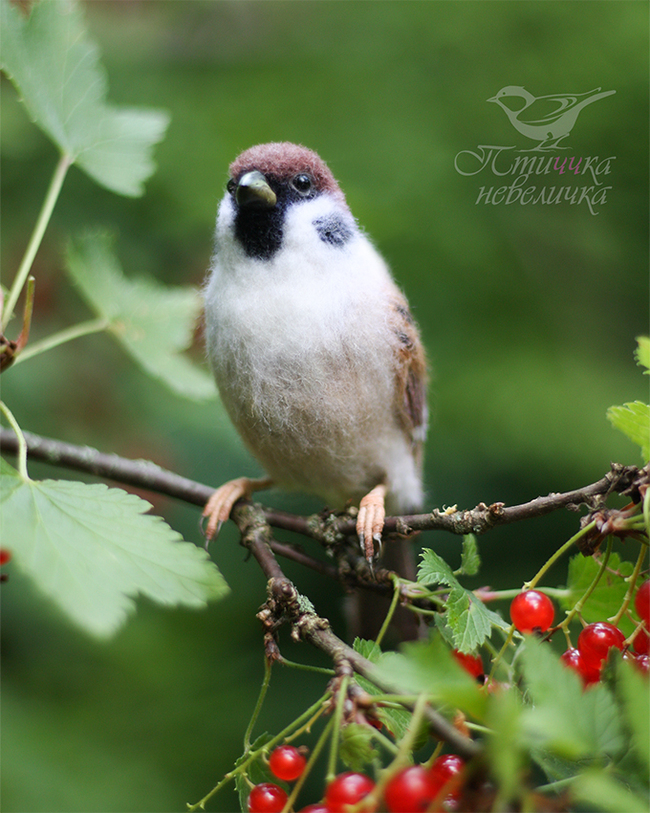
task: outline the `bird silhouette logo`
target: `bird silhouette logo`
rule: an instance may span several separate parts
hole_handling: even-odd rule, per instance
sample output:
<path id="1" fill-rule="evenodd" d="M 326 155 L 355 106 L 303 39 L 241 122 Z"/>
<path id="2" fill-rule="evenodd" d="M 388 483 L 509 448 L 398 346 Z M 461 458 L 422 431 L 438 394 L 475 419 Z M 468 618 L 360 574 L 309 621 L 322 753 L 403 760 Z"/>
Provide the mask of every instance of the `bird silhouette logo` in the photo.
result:
<path id="1" fill-rule="evenodd" d="M 559 143 L 569 135 L 581 111 L 589 105 L 615 93 L 613 90 L 602 92 L 600 87 L 582 94 L 558 94 L 535 97 L 523 87 L 513 86 L 505 86 L 494 96 L 486 101 L 497 103 L 503 110 L 515 129 L 524 136 L 538 142 L 536 146 L 522 152 L 543 151 L 554 149 L 568 149 L 563 145 Z"/>

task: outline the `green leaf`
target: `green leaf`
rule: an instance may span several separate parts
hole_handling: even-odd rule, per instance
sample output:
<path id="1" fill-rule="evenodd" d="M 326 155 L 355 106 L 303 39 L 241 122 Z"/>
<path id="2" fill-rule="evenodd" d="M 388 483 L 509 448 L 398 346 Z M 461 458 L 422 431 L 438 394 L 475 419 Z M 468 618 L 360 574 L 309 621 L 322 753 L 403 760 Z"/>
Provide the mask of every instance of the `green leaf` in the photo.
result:
<path id="1" fill-rule="evenodd" d="M 152 507 L 139 497 L 103 484 L 87 484 L 70 481 L 24 481 L 15 472 L 0 475 L 0 535 L 19 566 L 31 577 L 41 590 L 84 630 L 97 636 L 109 636 L 115 633 L 135 606 L 133 598 L 140 594 L 164 605 L 181 605 L 196 608 L 205 606 L 208 600 L 222 598 L 229 590 L 221 575 L 204 550 L 185 541 L 158 516 L 144 514 Z"/>
<path id="2" fill-rule="evenodd" d="M 632 573 L 633 564 L 625 560 L 621 561 L 617 553 L 611 553 L 607 568 L 582 610 L 582 616 L 587 623 L 594 623 L 613 616 L 617 613 L 624 599 L 627 589 L 627 584 L 617 573 L 625 577 Z M 570 610 L 582 597 L 599 571 L 599 562 L 592 557 L 586 557 L 578 554 L 570 559 L 568 570 L 568 594 L 560 598 L 560 603 L 563 609 Z M 620 619 L 619 625 L 626 636 L 632 633 L 634 627 L 631 621 L 625 616 Z"/>
<path id="3" fill-rule="evenodd" d="M 112 238 L 104 232 L 89 232 L 69 243 L 67 255 L 68 271 L 90 308 L 107 322 L 109 330 L 131 356 L 151 375 L 157 378 L 177 393 L 195 399 L 207 399 L 215 396 L 216 388 L 210 375 L 180 353 L 192 343 L 194 327 L 203 306 L 199 292 L 190 288 L 169 288 L 147 279 L 128 279 L 124 275 L 112 247 Z"/>
<path id="4" fill-rule="evenodd" d="M 481 563 L 476 536 L 473 534 L 468 534 L 463 537 L 461 564 L 460 572 L 471 577 L 476 574 L 479 570 Z"/>
<path id="5" fill-rule="evenodd" d="M 644 769 L 644 774 L 647 778 L 650 767 L 650 698 L 647 678 L 640 674 L 634 665 L 626 662 L 619 658 L 616 670 L 617 681 L 616 686 L 616 694 L 621 698 L 625 722 L 632 733 L 632 747 Z"/>
<path id="6" fill-rule="evenodd" d="M 399 653 L 393 652 L 384 653 L 377 664 L 378 675 L 384 680 L 395 686 L 399 686 L 407 693 L 417 694 L 424 692 L 437 702 L 447 703 L 454 708 L 458 708 L 477 719 L 482 719 L 484 715 L 486 697 L 476 682 L 454 659 L 444 641 L 437 634 L 430 643 L 418 642 L 405 644 Z"/>
<path id="7" fill-rule="evenodd" d="M 447 621 L 452 633 L 455 647 L 465 653 L 474 652 L 490 636 L 492 625 L 491 614 L 482 602 L 469 591 L 462 588 L 455 588 L 451 591 L 447 605 Z"/>
<path id="8" fill-rule="evenodd" d="M 490 610 L 469 590 L 461 586 L 448 564 L 436 553 L 430 549 L 424 549 L 421 554 L 422 560 L 418 568 L 418 583 L 430 587 L 441 583 L 451 588 L 447 602 L 446 624 L 451 633 L 454 646 L 464 653 L 474 652 L 490 635 L 492 627 L 507 628 L 500 616 Z M 474 558 L 472 539 L 471 535 L 464 538 L 463 553 L 464 560 L 476 564 L 478 570 L 478 552 Z"/>
<path id="9" fill-rule="evenodd" d="M 641 453 L 643 461 L 650 459 L 650 407 L 639 400 L 619 406 L 613 406 L 608 409 L 607 416 L 613 426 L 625 434 L 628 438 L 641 447 Z"/>
<path id="10" fill-rule="evenodd" d="M 458 582 L 449 565 L 436 553 L 432 550 L 426 548 L 421 551 L 421 562 L 418 567 L 417 576 L 417 581 L 424 585 L 431 586 L 439 584 L 444 584 L 450 586 L 457 586 Z"/>
<path id="11" fill-rule="evenodd" d="M 373 640 L 364 639 L 356 637 L 353 643 L 353 649 L 360 655 L 375 664 L 382 654 L 380 646 Z"/>
<path id="12" fill-rule="evenodd" d="M 650 337 L 642 336 L 637 338 L 638 345 L 635 351 L 635 355 L 638 365 L 645 367 L 644 374 L 650 374 Z"/>
<path id="13" fill-rule="evenodd" d="M 339 755 L 343 762 L 350 770 L 360 772 L 378 756 L 377 752 L 372 743 L 372 730 L 369 726 L 351 723 L 342 728 L 340 740 Z"/>
<path id="14" fill-rule="evenodd" d="M 521 726 L 522 706 L 519 693 L 514 690 L 498 692 L 490 697 L 487 710 L 486 725 L 492 732 L 492 736 L 486 738 L 486 747 L 492 774 L 497 781 L 499 805 L 495 805 L 494 809 L 517 809 L 511 804 L 522 792 L 522 774 L 527 762 L 526 754 L 522 745 Z"/>
<path id="15" fill-rule="evenodd" d="M 586 771 L 576 778 L 571 787 L 571 794 L 573 798 L 588 805 L 590 810 L 606 811 L 610 813 L 643 813 L 648 810 L 648 799 L 638 795 L 601 769 L 594 768 Z"/>
<path id="16" fill-rule="evenodd" d="M 80 6 L 72 0 L 36 3 L 27 18 L 10 0 L 0 0 L 0 27 L 3 33 L 1 67 L 9 75 L 20 94 L 31 117 L 71 161 L 75 163 L 99 184 L 119 194 L 137 196 L 142 194 L 144 182 L 156 169 L 151 156 L 152 147 L 163 138 L 169 119 L 165 112 L 117 107 L 107 104 L 107 78 L 99 60 L 99 50 L 87 35 Z"/>
<path id="17" fill-rule="evenodd" d="M 625 744 L 617 707 L 612 695 L 608 688 L 601 684 L 584 691 L 579 676 L 562 665 L 550 646 L 528 637 L 525 644 L 520 650 L 520 661 L 531 704 L 523 713 L 523 726 L 528 736 L 531 746 L 541 746 L 560 757 L 574 760 L 596 755 L 613 757 L 621 754 Z"/>

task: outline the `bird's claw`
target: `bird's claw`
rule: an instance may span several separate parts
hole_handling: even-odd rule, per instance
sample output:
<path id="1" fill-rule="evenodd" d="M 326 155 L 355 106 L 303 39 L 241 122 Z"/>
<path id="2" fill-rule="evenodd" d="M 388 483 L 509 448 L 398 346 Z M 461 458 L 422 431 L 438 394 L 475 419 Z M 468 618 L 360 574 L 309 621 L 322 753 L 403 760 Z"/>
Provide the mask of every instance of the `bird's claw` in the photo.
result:
<path id="1" fill-rule="evenodd" d="M 362 552 L 371 566 L 375 555 L 375 543 L 377 543 L 381 553 L 381 538 L 385 517 L 385 507 L 384 502 L 387 488 L 381 483 L 363 497 L 360 503 L 356 526 L 357 533 Z"/>
<path id="2" fill-rule="evenodd" d="M 202 520 L 208 519 L 204 529 L 204 534 L 206 538 L 206 547 L 212 539 L 217 537 L 223 524 L 229 517 L 234 504 L 238 499 L 251 495 L 250 478 L 241 477 L 227 482 L 217 489 L 211 496 L 205 506 L 202 515 Z"/>

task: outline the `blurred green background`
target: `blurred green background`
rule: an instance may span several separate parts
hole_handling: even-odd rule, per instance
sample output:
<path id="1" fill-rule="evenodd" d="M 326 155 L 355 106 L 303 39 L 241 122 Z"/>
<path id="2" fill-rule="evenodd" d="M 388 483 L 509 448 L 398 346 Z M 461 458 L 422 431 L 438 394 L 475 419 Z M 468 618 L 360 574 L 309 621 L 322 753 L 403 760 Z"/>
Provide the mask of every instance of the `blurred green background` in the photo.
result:
<path id="1" fill-rule="evenodd" d="M 173 119 L 166 139 L 155 151 L 159 168 L 142 199 L 124 199 L 96 187 L 78 169 L 71 172 L 34 268 L 37 281 L 34 339 L 89 316 L 61 271 L 65 236 L 88 225 L 106 225 L 118 233 L 117 249 L 127 273 L 149 274 L 169 284 L 200 285 L 210 261 L 212 224 L 231 160 L 245 147 L 268 140 L 294 140 L 317 150 L 332 167 L 356 216 L 389 261 L 420 323 L 434 373 L 426 474 L 431 506 L 498 501 L 513 503 L 592 482 L 605 474 L 611 460 L 639 464 L 638 451 L 604 419 L 607 406 L 647 396 L 647 383 L 633 363 L 634 337 L 648 330 L 648 23 L 646 2 L 275 2 L 96 2 L 85 4 L 89 29 L 102 48 L 113 103 L 169 109 Z M 201 797 L 236 759 L 262 676 L 261 628 L 253 615 L 264 599 L 264 579 L 228 526 L 210 551 L 233 589 L 229 598 L 201 613 L 168 611 L 140 601 L 137 615 L 108 645 L 90 640 L 72 628 L 11 568 L 3 586 L 3 810 L 8 811 L 173 811 Z M 15 368 L 5 376 L 3 394 L 24 429 L 134 457 L 145 456 L 188 477 L 216 485 L 234 475 L 258 472 L 216 402 L 199 404 L 176 397 L 133 366 L 108 337 L 79 340 Z M 502 109 L 485 101 L 509 84 L 522 86 L 535 95 L 615 89 L 616 94 L 585 108 L 567 142 L 566 156 L 612 158 L 606 202 L 592 214 L 586 204 L 477 205 L 479 187 L 510 184 L 489 171 L 465 177 L 455 170 L 455 155 L 482 145 L 534 147 L 510 125 Z M 2 78 L 2 271 L 5 285 L 16 271 L 56 161 L 56 151 L 30 123 L 9 82 Z M 485 564 L 475 583 L 517 588 L 576 527 L 577 515 L 566 513 L 491 533 L 479 540 Z M 278 668 L 258 730 L 278 731 L 321 694 L 325 679 Z M 342 593 L 314 575 L 287 565 L 287 572 L 340 631 L 343 627 Z M 201 544 L 197 510 L 154 497 L 155 508 L 189 539 Z M 457 561 L 459 539 L 428 533 L 420 541 Z M 307 512 L 321 507 L 296 496 L 269 492 L 265 502 Z M 530 181 L 539 185 L 593 185 L 587 176 L 553 174 Z M 319 654 L 282 640 L 288 658 L 322 664 Z M 226 790 L 207 809 L 235 810 L 236 797 Z M 33 464 L 31 476 L 74 476 Z M 564 582 L 565 562 L 549 573 L 548 585 Z M 303 797 L 305 803 L 320 796 L 318 782 Z"/>

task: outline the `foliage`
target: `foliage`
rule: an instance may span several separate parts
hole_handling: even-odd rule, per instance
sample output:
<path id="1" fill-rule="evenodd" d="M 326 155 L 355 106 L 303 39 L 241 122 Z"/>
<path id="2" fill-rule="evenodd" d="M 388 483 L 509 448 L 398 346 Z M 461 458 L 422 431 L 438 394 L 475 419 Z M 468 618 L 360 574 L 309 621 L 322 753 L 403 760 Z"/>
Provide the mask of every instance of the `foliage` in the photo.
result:
<path id="1" fill-rule="evenodd" d="M 69 481 L 33 481 L 28 477 L 24 449 L 16 472 L 7 466 L 2 478 L 1 527 L 17 563 L 55 603 L 86 631 L 101 635 L 112 634 L 122 625 L 133 602 L 128 598 L 142 593 L 162 603 L 201 606 L 209 599 L 221 598 L 228 589 L 214 564 L 192 544 L 186 543 L 161 518 L 142 516 L 152 506 L 121 490 Z M 167 127 L 166 114 L 110 108 L 105 102 L 106 84 L 95 45 L 87 39 L 79 7 L 73 2 L 37 4 L 27 20 L 8 0 L 1 0 L 2 26 L 5 33 L 2 67 L 14 81 L 34 119 L 61 149 L 57 184 L 52 186 L 23 262 L 13 284 L 2 323 L 6 327 L 54 205 L 67 167 L 77 162 L 95 181 L 120 194 L 135 195 L 143 193 L 143 182 L 155 169 L 149 153 Z M 107 330 L 114 334 L 145 370 L 187 396 L 206 397 L 214 393 L 206 375 L 177 353 L 189 344 L 200 306 L 198 294 L 191 290 L 167 291 L 152 281 L 131 282 L 123 277 L 105 234 L 85 234 L 72 242 L 67 255 L 70 275 L 100 319 L 86 331 Z M 43 352 L 85 332 L 84 326 L 73 327 L 49 337 L 24 357 Z M 23 349 L 3 340 L 4 367 L 13 363 Z M 28 334 L 33 290 L 28 287 L 23 335 Z M 2 409 L 19 435 L 21 431 L 5 405 Z"/>

